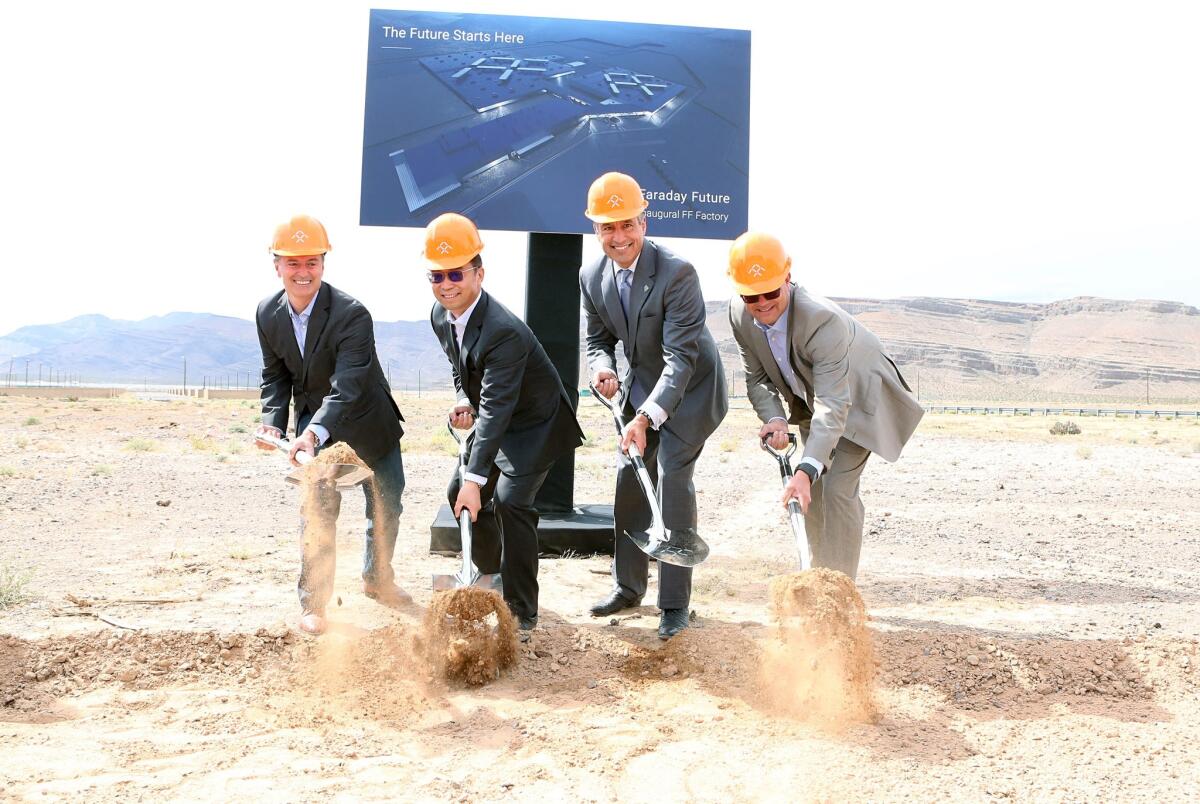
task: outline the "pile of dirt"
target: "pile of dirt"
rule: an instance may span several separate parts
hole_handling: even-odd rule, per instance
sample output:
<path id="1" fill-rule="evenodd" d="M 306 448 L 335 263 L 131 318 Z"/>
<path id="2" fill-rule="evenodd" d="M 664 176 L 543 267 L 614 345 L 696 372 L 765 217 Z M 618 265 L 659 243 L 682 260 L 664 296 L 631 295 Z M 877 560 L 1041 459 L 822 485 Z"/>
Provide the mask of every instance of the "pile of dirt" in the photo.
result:
<path id="1" fill-rule="evenodd" d="M 517 624 L 502 597 L 496 592 L 475 587 L 465 587 L 435 593 L 425 616 L 421 641 L 424 653 L 435 674 L 448 680 L 479 686 L 498 678 L 500 671 L 512 665 L 517 657 Z"/>
<path id="2" fill-rule="evenodd" d="M 761 663 L 761 683 L 771 706 L 781 712 L 822 726 L 836 728 L 856 723 L 873 721 L 877 717 L 873 696 L 875 661 L 864 604 L 852 580 L 842 572 L 821 568 L 771 579 L 770 602 L 775 631 L 763 648 Z"/>
<path id="3" fill-rule="evenodd" d="M 320 450 L 310 465 L 349 464 L 361 466 L 366 466 L 365 462 L 358 456 L 354 449 L 344 442 L 337 442 Z"/>

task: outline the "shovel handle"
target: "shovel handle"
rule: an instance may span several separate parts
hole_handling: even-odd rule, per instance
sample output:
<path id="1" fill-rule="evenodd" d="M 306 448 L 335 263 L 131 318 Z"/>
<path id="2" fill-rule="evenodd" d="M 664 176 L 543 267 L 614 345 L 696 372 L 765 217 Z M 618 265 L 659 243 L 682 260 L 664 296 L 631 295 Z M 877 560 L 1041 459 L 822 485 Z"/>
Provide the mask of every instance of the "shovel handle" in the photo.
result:
<path id="1" fill-rule="evenodd" d="M 291 448 L 291 442 L 286 439 L 269 435 L 265 434 L 256 434 L 255 439 L 261 442 L 275 447 L 279 450 L 286 453 L 290 452 Z M 297 462 L 302 465 L 306 465 L 312 461 L 313 457 L 306 452 L 298 450 L 295 457 Z"/>

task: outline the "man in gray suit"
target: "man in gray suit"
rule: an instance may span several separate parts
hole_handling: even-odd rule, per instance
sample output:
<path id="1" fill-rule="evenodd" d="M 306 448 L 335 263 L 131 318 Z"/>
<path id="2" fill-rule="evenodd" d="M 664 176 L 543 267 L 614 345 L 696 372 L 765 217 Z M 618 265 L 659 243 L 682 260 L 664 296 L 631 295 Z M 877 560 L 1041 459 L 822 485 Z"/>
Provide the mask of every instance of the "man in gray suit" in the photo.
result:
<path id="1" fill-rule="evenodd" d="M 726 415 L 728 404 L 723 371 L 715 344 L 705 324 L 705 307 L 697 274 L 689 262 L 645 238 L 647 204 L 635 179 L 621 173 L 607 173 L 591 184 L 587 210 L 605 255 L 580 271 L 580 285 L 587 326 L 587 356 L 591 378 L 598 391 L 611 399 L 622 388 L 627 425 L 622 437 L 614 506 L 616 533 L 611 594 L 591 607 L 593 616 L 605 616 L 639 604 L 647 588 L 648 558 L 625 533 L 647 529 L 651 515 L 627 452 L 631 442 L 637 445 L 657 486 L 665 526 L 669 529 L 696 528 L 697 514 L 692 472 L 706 440 Z M 659 638 L 668 639 L 688 626 L 692 569 L 659 562 Z M 629 369 L 618 381 L 615 351 L 620 341 Z"/>
<path id="2" fill-rule="evenodd" d="M 729 319 L 744 362 L 748 396 L 763 424 L 758 435 L 779 450 L 787 446 L 788 423 L 798 425 L 804 450 L 795 475 L 785 490 L 782 501 L 798 500 L 805 514 L 805 526 L 813 553 L 813 566 L 837 569 L 855 579 L 861 550 L 864 510 L 859 494 L 859 477 L 872 452 L 890 462 L 895 461 L 924 414 L 894 362 L 883 351 L 879 339 L 838 305 L 790 282 L 791 261 L 777 237 L 750 231 L 737 239 L 731 249 L 728 273 L 738 294 L 730 301 Z M 785 417 L 783 399 L 790 413 Z"/>
<path id="3" fill-rule="evenodd" d="M 447 494 L 456 518 L 465 507 L 475 523 L 473 559 L 481 574 L 501 573 L 504 598 L 517 620 L 522 641 L 527 640 L 538 619 L 538 514 L 533 503 L 554 461 L 582 444 L 583 435 L 559 375 L 529 327 L 483 290 L 482 242 L 474 223 L 461 215 L 446 212 L 427 226 L 425 251 L 435 303 L 430 322 L 451 365 L 458 401 L 450 412 L 451 425 L 466 430 L 474 418 L 475 430 L 464 480 L 456 471 Z"/>

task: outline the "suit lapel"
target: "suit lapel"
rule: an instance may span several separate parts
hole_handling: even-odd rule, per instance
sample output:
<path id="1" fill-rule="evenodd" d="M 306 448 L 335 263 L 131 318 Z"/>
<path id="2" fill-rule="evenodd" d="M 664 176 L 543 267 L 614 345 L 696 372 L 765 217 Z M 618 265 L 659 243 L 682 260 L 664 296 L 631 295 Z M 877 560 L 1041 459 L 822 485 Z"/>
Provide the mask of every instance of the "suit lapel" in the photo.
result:
<path id="1" fill-rule="evenodd" d="M 303 366 L 303 374 L 306 378 L 308 367 L 312 362 L 311 357 L 314 352 L 315 347 L 329 318 L 332 291 L 328 285 L 323 284 L 318 292 L 317 300 L 309 319 L 306 333 Z"/>
<path id="2" fill-rule="evenodd" d="M 289 309 L 289 303 L 287 294 L 283 293 L 278 306 L 274 314 L 276 326 L 284 343 L 283 358 L 293 376 L 300 376 L 302 371 L 302 357 L 292 324 Z"/>
<path id="3" fill-rule="evenodd" d="M 464 388 L 465 384 L 467 362 L 467 357 L 478 341 L 482 327 L 482 323 L 488 308 L 488 295 L 481 291 L 481 296 L 467 323 L 459 356 L 460 375 L 464 380 Z"/>
<path id="4" fill-rule="evenodd" d="M 804 386 L 806 393 L 805 402 L 811 407 L 813 396 L 813 379 L 809 363 L 802 359 L 796 348 L 802 329 L 800 319 L 800 303 L 806 294 L 801 286 L 794 284 L 790 295 L 789 312 L 788 354 L 795 375 Z"/>
<path id="5" fill-rule="evenodd" d="M 630 354 L 632 354 L 633 346 L 637 341 L 637 333 L 641 310 L 645 303 L 653 287 L 657 263 L 657 253 L 653 244 L 649 240 L 644 240 L 642 250 L 634 270 L 629 301 L 629 338 L 627 342 Z"/>
<path id="6" fill-rule="evenodd" d="M 604 305 L 614 326 L 614 330 L 619 339 L 627 342 L 628 330 L 614 275 L 614 265 L 609 257 L 603 257 L 601 263 L 601 294 Z"/>

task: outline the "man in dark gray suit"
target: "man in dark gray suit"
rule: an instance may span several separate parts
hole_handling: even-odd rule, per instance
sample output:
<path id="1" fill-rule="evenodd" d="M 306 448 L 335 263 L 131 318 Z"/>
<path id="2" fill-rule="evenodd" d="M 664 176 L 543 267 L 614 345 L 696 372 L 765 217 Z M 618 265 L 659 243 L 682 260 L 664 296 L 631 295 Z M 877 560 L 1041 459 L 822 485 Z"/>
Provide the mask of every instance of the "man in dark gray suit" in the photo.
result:
<path id="1" fill-rule="evenodd" d="M 616 533 L 611 594 L 591 607 L 593 616 L 605 616 L 639 604 L 647 588 L 648 558 L 625 533 L 648 528 L 651 515 L 627 452 L 630 443 L 637 444 L 656 483 L 665 526 L 669 529 L 696 528 L 697 514 L 692 472 L 706 440 L 726 415 L 728 404 L 724 376 L 715 343 L 705 324 L 705 306 L 697 274 L 691 263 L 646 239 L 646 202 L 637 181 L 623 173 L 607 173 L 591 184 L 587 210 L 605 256 L 580 271 L 580 285 L 587 322 L 587 352 L 590 376 L 598 391 L 610 399 L 623 388 L 627 426 L 622 437 L 614 506 Z M 692 569 L 659 562 L 659 638 L 668 639 L 688 626 Z M 615 351 L 618 341 L 622 344 L 629 371 L 618 381 Z"/>
<path id="2" fill-rule="evenodd" d="M 256 320 L 263 361 L 261 392 L 263 421 L 256 433 L 282 437 L 289 424 L 289 402 L 295 403 L 296 433 L 289 456 L 295 465 L 299 450 L 314 456 L 317 449 L 338 442 L 346 442 L 374 472 L 373 483 L 365 485 L 367 529 L 362 577 L 365 595 L 393 608 L 412 599 L 395 584 L 391 566 L 405 481 L 400 446 L 402 419 L 376 355 L 372 317 L 360 302 L 323 281 L 324 256 L 330 249 L 324 226 L 310 216 L 297 216 L 277 227 L 271 251 L 284 289 L 259 303 Z M 341 498 L 336 489 L 321 485 L 309 492 L 315 498 L 302 508 L 303 550 L 298 592 L 302 608 L 301 629 L 317 635 L 326 630 L 325 608 L 333 590 L 336 522 Z M 255 441 L 263 449 L 275 449 Z"/>
<path id="3" fill-rule="evenodd" d="M 871 453 L 895 462 L 924 414 L 893 361 L 885 354 L 878 338 L 839 306 L 791 282 L 791 261 L 777 237 L 750 231 L 734 241 L 728 271 L 737 294 L 730 302 L 729 319 L 745 365 L 748 397 L 763 423 L 759 435 L 778 449 L 786 448 L 789 423 L 799 426 L 804 455 L 782 498 L 785 506 L 792 498 L 800 501 L 815 566 L 836 569 L 855 579 L 861 551 L 864 510 L 859 494 L 859 479 Z"/>
<path id="4" fill-rule="evenodd" d="M 449 413 L 452 425 L 466 430 L 474 418 L 475 429 L 464 481 L 456 471 L 447 493 L 456 517 L 465 507 L 475 525 L 472 559 L 481 573 L 501 573 L 505 601 L 517 619 L 523 641 L 536 625 L 538 613 L 538 515 L 533 502 L 555 460 L 582 444 L 583 435 L 559 375 L 538 340 L 526 324 L 481 289 L 485 271 L 480 253 L 484 247 L 474 223 L 461 215 L 446 212 L 427 226 L 425 255 L 431 269 L 428 274 L 436 301 L 431 313 L 431 324 L 451 364 L 458 401 Z"/>

